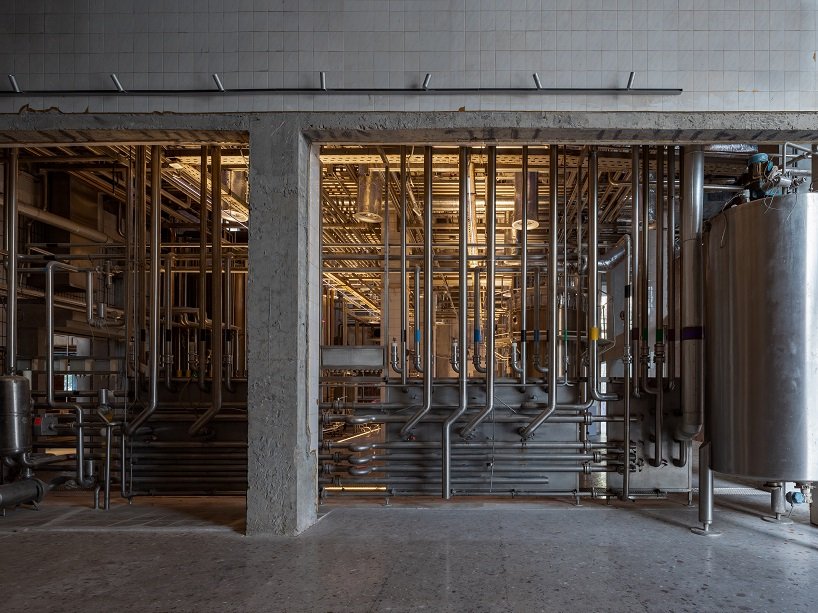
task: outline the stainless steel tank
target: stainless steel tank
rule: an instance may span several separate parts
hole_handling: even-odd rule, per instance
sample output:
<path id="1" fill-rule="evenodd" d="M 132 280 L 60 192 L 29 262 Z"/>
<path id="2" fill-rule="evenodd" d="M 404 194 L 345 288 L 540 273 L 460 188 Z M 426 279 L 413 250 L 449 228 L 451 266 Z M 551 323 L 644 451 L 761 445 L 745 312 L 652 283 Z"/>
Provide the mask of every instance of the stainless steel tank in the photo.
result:
<path id="1" fill-rule="evenodd" d="M 712 441 L 712 467 L 715 471 L 763 480 L 818 481 L 818 342 L 814 339 L 818 324 L 818 193 L 788 195 L 751 202 L 728 210 L 711 219 L 704 236 L 706 280 L 707 423 Z"/>
<path id="2" fill-rule="evenodd" d="M 32 421 L 30 390 L 29 381 L 23 376 L 0 376 L 0 457 L 10 457 L 30 452 L 32 448 Z"/>

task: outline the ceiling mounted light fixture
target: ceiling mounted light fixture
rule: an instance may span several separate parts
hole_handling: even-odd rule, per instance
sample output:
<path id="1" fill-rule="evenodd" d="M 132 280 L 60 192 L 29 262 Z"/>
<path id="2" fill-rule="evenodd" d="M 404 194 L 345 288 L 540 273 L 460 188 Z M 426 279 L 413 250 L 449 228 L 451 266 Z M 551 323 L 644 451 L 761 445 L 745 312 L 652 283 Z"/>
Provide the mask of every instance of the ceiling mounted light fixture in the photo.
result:
<path id="1" fill-rule="evenodd" d="M 527 198 L 526 209 L 527 229 L 532 230 L 539 227 L 538 210 L 538 172 L 528 172 Z M 514 219 L 511 226 L 516 230 L 521 230 L 523 226 L 523 173 L 518 171 L 515 175 Z"/>
<path id="2" fill-rule="evenodd" d="M 366 167 L 361 167 L 360 174 L 358 180 L 358 192 L 356 204 L 356 212 L 352 215 L 357 221 L 365 223 L 380 223 L 383 219 L 382 213 L 383 207 L 382 205 L 384 176 L 382 172 L 373 171 Z"/>

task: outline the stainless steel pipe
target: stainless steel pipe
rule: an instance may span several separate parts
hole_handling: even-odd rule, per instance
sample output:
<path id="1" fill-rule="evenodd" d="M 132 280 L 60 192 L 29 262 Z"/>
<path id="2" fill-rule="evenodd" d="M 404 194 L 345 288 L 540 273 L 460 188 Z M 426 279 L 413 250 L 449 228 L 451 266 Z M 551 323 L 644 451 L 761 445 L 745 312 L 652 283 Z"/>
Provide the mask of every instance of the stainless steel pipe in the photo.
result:
<path id="1" fill-rule="evenodd" d="M 557 296 L 558 238 L 559 225 L 558 220 L 557 170 L 558 164 L 558 153 L 556 145 L 551 145 L 549 149 L 550 175 L 549 212 L 549 262 L 548 266 L 549 290 L 549 314 L 548 318 L 549 332 L 548 344 L 549 366 L 547 375 L 548 385 L 548 402 L 544 409 L 524 428 L 519 432 L 524 439 L 530 438 L 541 425 L 554 414 L 557 408 L 558 330 Z"/>
<path id="2" fill-rule="evenodd" d="M 77 432 L 76 449 L 76 482 L 81 488 L 90 485 L 92 480 L 86 480 L 85 469 L 84 432 L 84 410 L 81 405 L 74 403 L 59 402 L 55 400 L 54 385 L 54 336 L 55 332 L 54 271 L 58 269 L 68 272 L 81 272 L 78 268 L 61 262 L 51 261 L 46 266 L 46 378 L 46 399 L 49 407 L 57 409 L 66 409 L 74 411 L 76 418 L 75 428 Z"/>
<path id="3" fill-rule="evenodd" d="M 424 320 L 425 338 L 423 342 L 424 355 L 423 362 L 423 405 L 402 427 L 400 433 L 402 437 L 408 437 L 414 428 L 432 408 L 432 401 L 434 370 L 433 357 L 434 340 L 433 336 L 434 328 L 432 309 L 433 301 L 433 282 L 432 224 L 433 218 L 432 176 L 432 147 L 426 146 L 424 152 Z M 416 308 L 415 317 L 415 324 L 417 329 L 418 312 Z M 418 340 L 416 336 L 416 354 L 418 351 Z M 416 297 L 418 288 L 416 284 Z"/>
<path id="4" fill-rule="evenodd" d="M 633 342 L 631 367 L 632 373 L 632 394 L 637 397 L 641 396 L 640 388 L 639 361 L 642 329 L 641 310 L 641 251 L 640 230 L 641 210 L 639 176 L 640 153 L 638 146 L 631 146 L 631 199 L 632 203 L 631 226 L 632 274 L 634 283 L 632 289 L 632 305 L 635 299 L 636 307 L 633 312 L 634 318 L 632 329 L 628 331 Z"/>
<path id="5" fill-rule="evenodd" d="M 210 150 L 211 164 L 211 231 L 212 238 L 211 291 L 212 329 L 211 334 L 212 356 L 211 370 L 212 374 L 211 395 L 211 407 L 194 422 L 188 430 L 189 434 L 194 435 L 198 434 L 222 408 L 222 393 L 224 366 L 223 352 L 224 346 L 222 282 L 223 275 L 222 240 L 221 150 L 217 145 Z"/>
<path id="6" fill-rule="evenodd" d="M 400 190 L 401 207 L 400 240 L 400 256 L 401 262 L 400 277 L 401 297 L 400 301 L 401 317 L 401 328 L 399 372 L 401 376 L 401 383 L 405 385 L 408 377 L 407 350 L 408 317 L 407 286 L 406 268 L 407 264 L 407 238 L 406 234 L 407 228 L 407 170 L 406 147 L 401 145 L 400 154 L 400 171 L 401 175 Z"/>
<path id="7" fill-rule="evenodd" d="M 198 305 L 199 310 L 198 375 L 198 385 L 201 390 L 206 391 L 207 339 L 207 274 L 208 222 L 207 191 L 207 166 L 209 149 L 206 145 L 201 147 L 200 158 L 200 196 L 199 200 L 200 222 L 199 228 L 200 236 L 199 252 Z"/>
<path id="8" fill-rule="evenodd" d="M 7 253 L 6 260 L 6 285 L 7 289 L 6 316 L 6 343 L 5 370 L 7 374 L 15 374 L 16 370 L 17 348 L 17 309 L 18 275 L 17 259 L 19 248 L 18 244 L 19 208 L 17 189 L 19 150 L 13 147 L 8 153 L 6 160 L 6 169 L 4 190 L 5 204 L 5 245 Z"/>
<path id="9" fill-rule="evenodd" d="M 468 409 L 468 343 L 467 339 L 468 331 L 468 213 L 468 174 L 469 148 L 460 147 L 459 156 L 459 196 L 460 200 L 459 223 L 460 228 L 459 235 L 459 275 L 458 334 L 460 339 L 458 360 L 460 367 L 458 386 L 459 403 L 457 409 L 444 421 L 442 437 L 442 497 L 447 500 L 451 498 L 451 430 L 453 425 Z"/>
<path id="10" fill-rule="evenodd" d="M 681 329 L 680 333 L 682 370 L 682 421 L 676 437 L 682 440 L 690 439 L 698 433 L 704 421 L 704 382 L 703 378 L 704 356 L 703 333 L 703 299 L 702 246 L 704 159 L 703 147 L 697 145 L 685 146 L 684 157 L 683 197 L 681 213 L 682 265 Z"/>
<path id="11" fill-rule="evenodd" d="M 599 327 L 599 267 L 598 263 L 599 251 L 599 238 L 598 223 L 599 213 L 598 190 L 598 156 L 596 147 L 592 147 L 589 156 L 590 200 L 589 223 L 589 300 L 588 305 L 589 327 L 589 382 L 588 386 L 591 399 L 598 401 L 618 400 L 618 394 L 600 392 Z"/>
<path id="12" fill-rule="evenodd" d="M 125 427 L 125 433 L 131 437 L 144 422 L 151 417 L 158 407 L 159 396 L 158 392 L 159 384 L 160 288 L 160 252 L 161 230 L 161 169 L 162 147 L 154 144 L 151 148 L 151 213 L 150 232 L 151 236 L 150 247 L 150 283 L 149 336 L 148 340 L 149 350 L 149 377 L 150 395 L 146 408 Z"/>
<path id="13" fill-rule="evenodd" d="M 486 401 L 483 409 L 465 425 L 459 434 L 464 438 L 468 438 L 474 431 L 494 410 L 496 360 L 495 347 L 496 253 L 496 163 L 497 153 L 496 146 L 489 146 L 487 150 L 486 191 L 486 258 L 487 282 L 486 367 Z M 479 302 L 479 297 L 474 298 Z"/>

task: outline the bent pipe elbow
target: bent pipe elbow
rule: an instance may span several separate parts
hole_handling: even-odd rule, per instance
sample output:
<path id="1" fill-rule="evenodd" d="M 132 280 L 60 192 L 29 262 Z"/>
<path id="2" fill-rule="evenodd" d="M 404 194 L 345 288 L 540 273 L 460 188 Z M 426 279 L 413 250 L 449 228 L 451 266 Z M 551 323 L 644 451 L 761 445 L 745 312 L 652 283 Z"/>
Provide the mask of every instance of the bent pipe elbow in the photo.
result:
<path id="1" fill-rule="evenodd" d="M 372 461 L 376 460 L 379 456 L 372 455 L 356 457 L 348 457 L 347 460 L 350 464 L 356 465 L 360 465 L 367 464 Z"/>
<path id="2" fill-rule="evenodd" d="M 353 476 L 365 476 L 370 475 L 373 471 L 373 467 L 351 467 L 348 469 L 348 473 Z"/>

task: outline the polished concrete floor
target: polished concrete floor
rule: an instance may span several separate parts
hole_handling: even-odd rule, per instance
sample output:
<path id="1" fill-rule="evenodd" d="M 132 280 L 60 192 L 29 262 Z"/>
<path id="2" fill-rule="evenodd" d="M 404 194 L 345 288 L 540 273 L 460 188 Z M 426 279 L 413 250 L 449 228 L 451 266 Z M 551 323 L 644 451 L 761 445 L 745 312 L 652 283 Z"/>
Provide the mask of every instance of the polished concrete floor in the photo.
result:
<path id="1" fill-rule="evenodd" d="M 0 610 L 5 611 L 481 611 L 816 611 L 818 600 L 818 527 L 809 526 L 807 508 L 796 508 L 791 525 L 775 525 L 759 520 L 769 504 L 767 496 L 719 496 L 716 518 L 721 537 L 693 536 L 687 528 L 696 523 L 697 510 L 686 506 L 686 498 L 644 501 L 625 506 L 590 500 L 575 508 L 570 501 L 433 500 L 352 502 L 342 501 L 326 506 L 320 523 L 298 538 L 249 538 L 242 535 L 243 499 L 137 499 L 133 505 L 117 503 L 109 513 L 88 508 L 88 497 L 53 495 L 39 512 L 21 508 L 0 519 Z"/>

